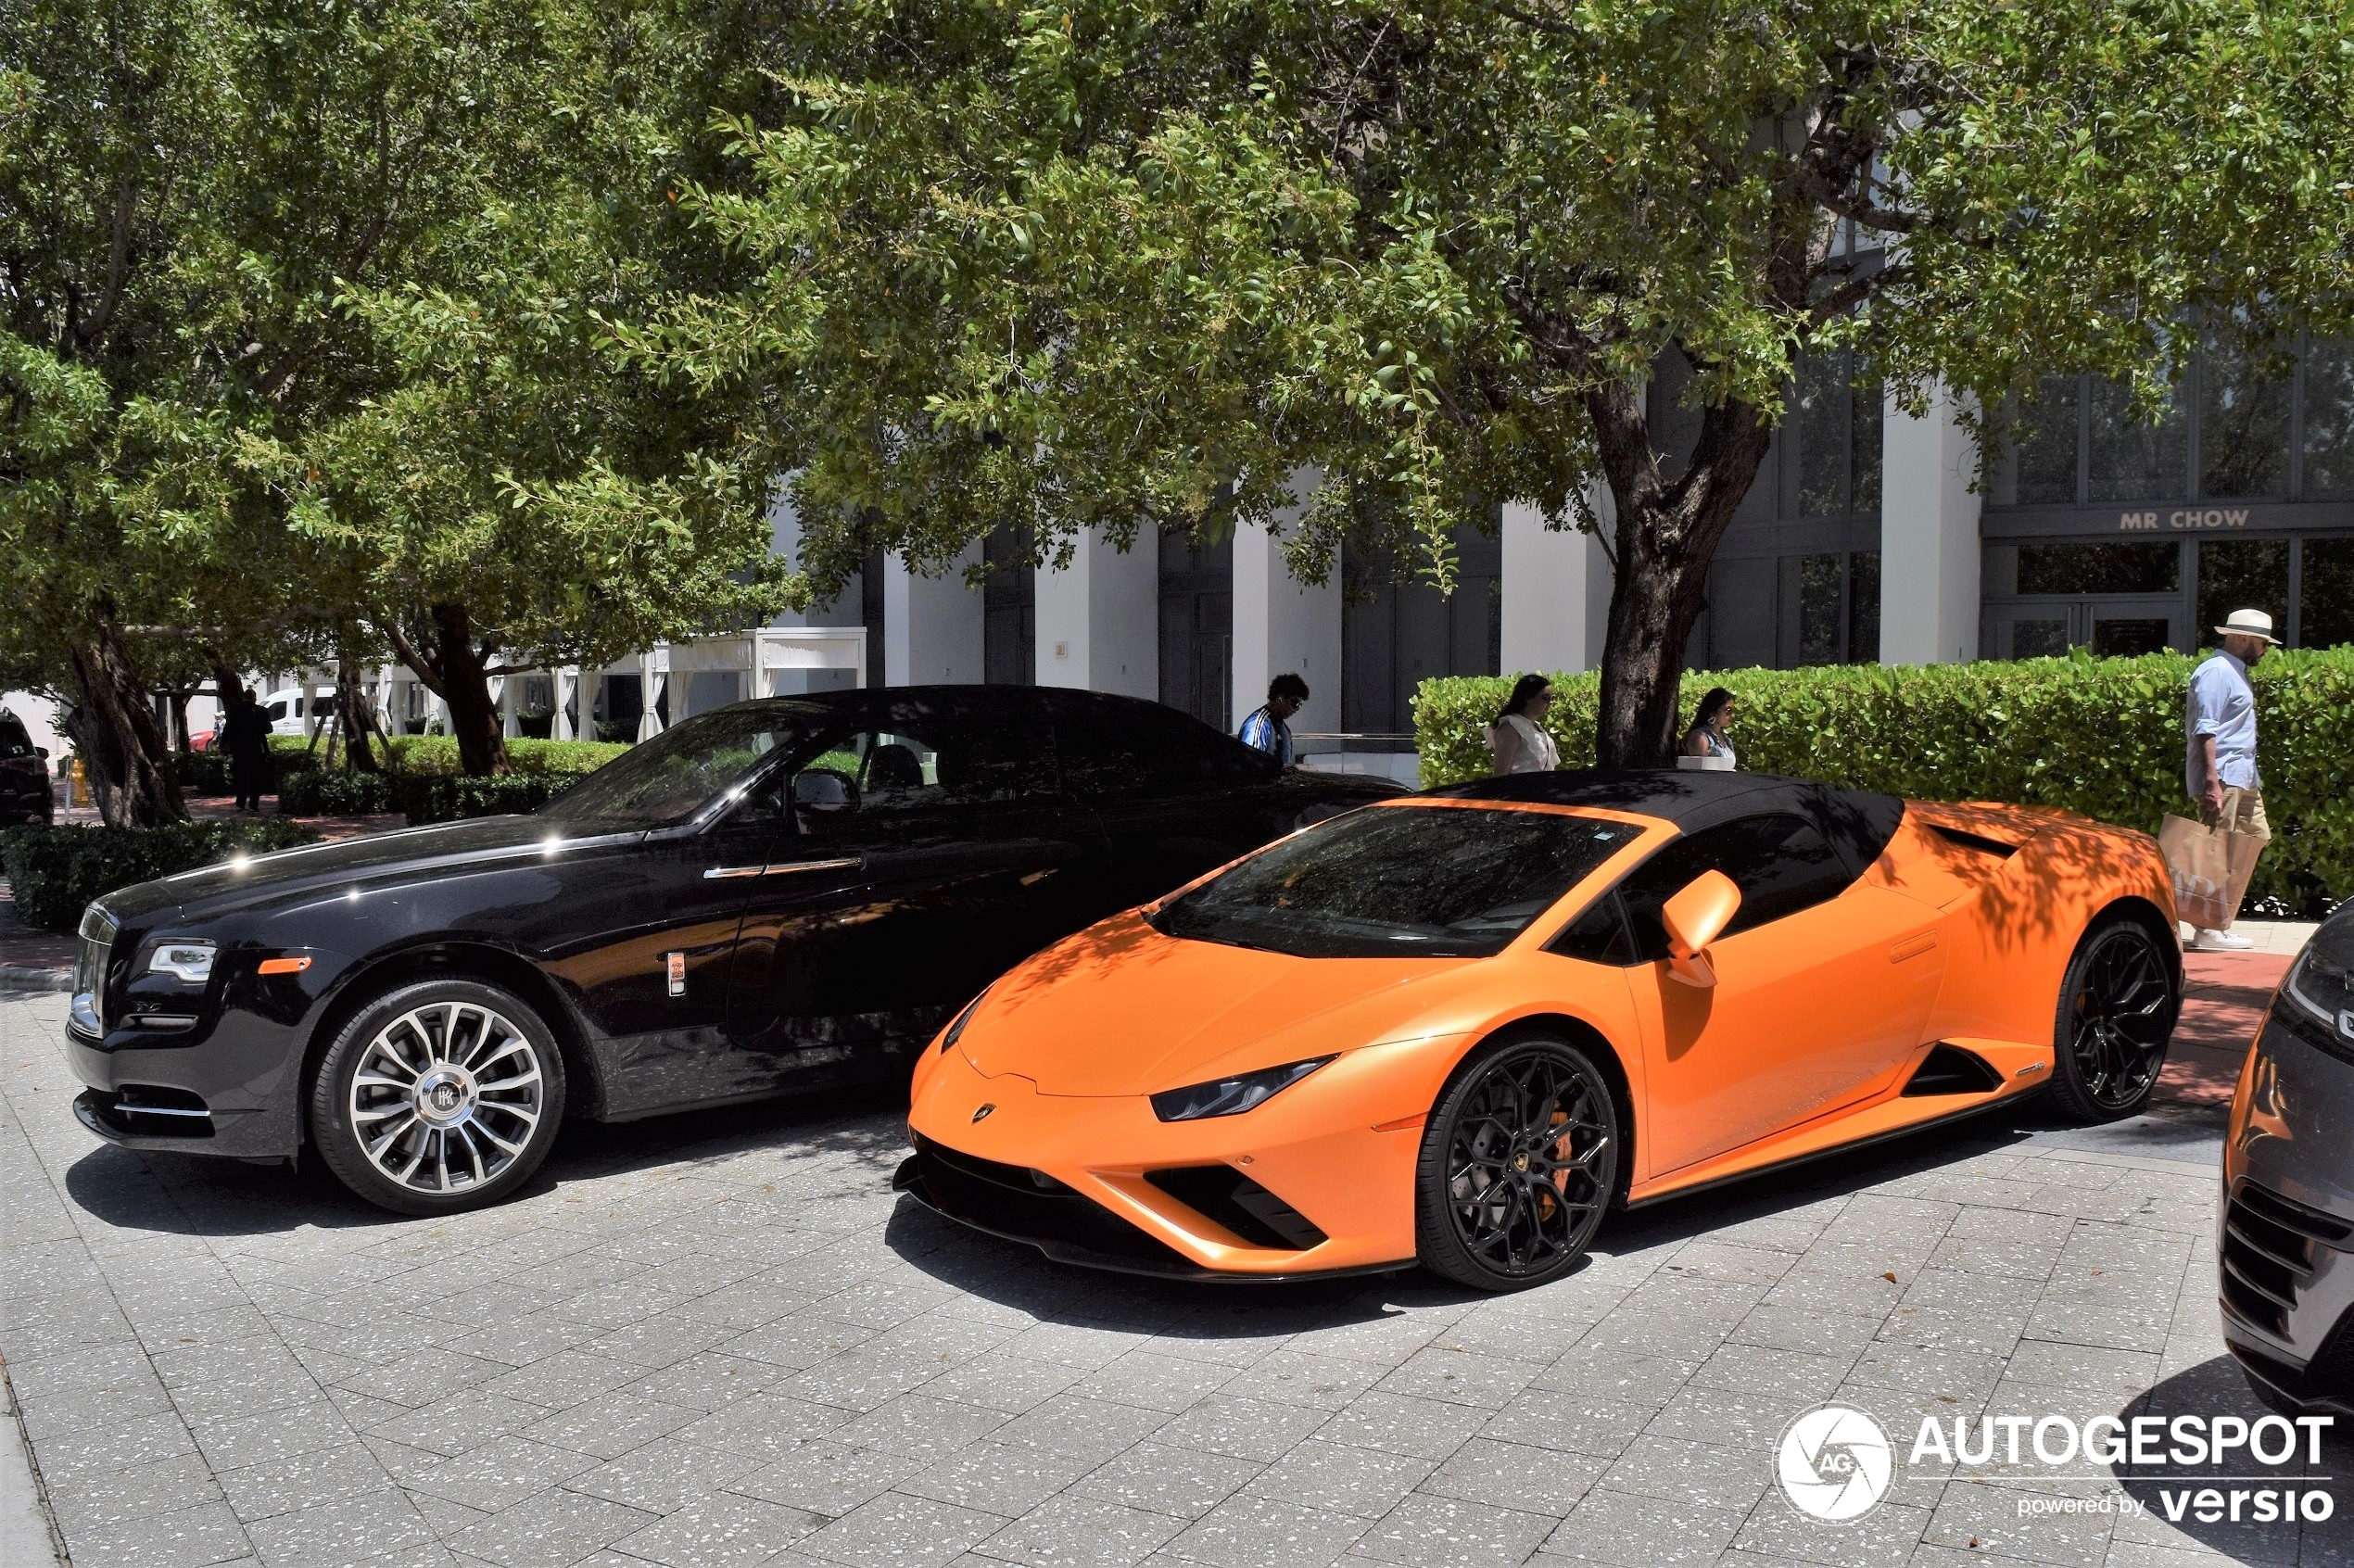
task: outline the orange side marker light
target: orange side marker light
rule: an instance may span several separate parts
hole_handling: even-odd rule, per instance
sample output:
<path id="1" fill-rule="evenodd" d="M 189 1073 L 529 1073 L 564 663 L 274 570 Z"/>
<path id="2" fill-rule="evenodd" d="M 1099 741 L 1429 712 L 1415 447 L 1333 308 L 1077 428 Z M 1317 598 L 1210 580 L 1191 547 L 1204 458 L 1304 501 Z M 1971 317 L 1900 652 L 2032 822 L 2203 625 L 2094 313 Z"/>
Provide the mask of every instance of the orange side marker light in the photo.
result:
<path id="1" fill-rule="evenodd" d="M 313 959 L 307 955 L 272 957 L 262 960 L 258 967 L 258 972 L 262 975 L 291 974 L 303 972 L 312 966 Z"/>

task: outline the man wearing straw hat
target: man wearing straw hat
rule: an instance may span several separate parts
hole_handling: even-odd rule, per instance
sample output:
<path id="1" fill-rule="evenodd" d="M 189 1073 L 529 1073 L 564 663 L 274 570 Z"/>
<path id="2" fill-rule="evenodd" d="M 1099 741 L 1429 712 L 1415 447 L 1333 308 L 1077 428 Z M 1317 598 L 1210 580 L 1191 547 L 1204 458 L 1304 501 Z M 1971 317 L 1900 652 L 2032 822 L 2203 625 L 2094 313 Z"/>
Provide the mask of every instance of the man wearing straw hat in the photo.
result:
<path id="1" fill-rule="evenodd" d="M 2270 615 L 2258 609 L 2240 609 L 2216 628 L 2221 647 L 2196 666 L 2190 679 L 2186 705 L 2186 785 L 2205 824 L 2227 833 L 2230 878 L 2222 929 L 2197 929 L 2189 946 L 2201 951 L 2234 951 L 2252 948 L 2252 942 L 2229 930 L 2269 834 L 2256 758 L 2257 732 L 2253 693 L 2247 673 L 2276 642 Z"/>

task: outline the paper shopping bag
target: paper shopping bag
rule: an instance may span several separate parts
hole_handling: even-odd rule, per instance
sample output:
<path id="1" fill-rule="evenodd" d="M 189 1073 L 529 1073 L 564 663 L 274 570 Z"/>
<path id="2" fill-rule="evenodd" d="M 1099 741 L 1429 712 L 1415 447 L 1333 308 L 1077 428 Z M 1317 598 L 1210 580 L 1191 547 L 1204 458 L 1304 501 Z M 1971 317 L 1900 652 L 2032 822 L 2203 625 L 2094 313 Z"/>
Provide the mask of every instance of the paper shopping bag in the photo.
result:
<path id="1" fill-rule="evenodd" d="M 2231 869 L 2227 833 L 2193 820 L 2168 814 L 2163 819 L 2158 840 L 2170 872 L 2179 917 L 2201 929 L 2219 929 L 2227 927 L 2235 912 L 2230 902 Z"/>

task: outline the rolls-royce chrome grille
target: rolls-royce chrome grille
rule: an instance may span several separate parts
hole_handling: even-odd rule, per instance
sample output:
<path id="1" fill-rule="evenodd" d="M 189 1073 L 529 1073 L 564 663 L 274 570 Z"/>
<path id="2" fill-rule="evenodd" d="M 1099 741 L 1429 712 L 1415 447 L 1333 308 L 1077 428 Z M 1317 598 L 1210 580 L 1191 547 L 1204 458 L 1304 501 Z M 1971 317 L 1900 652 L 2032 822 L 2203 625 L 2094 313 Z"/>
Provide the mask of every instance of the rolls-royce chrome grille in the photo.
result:
<path id="1" fill-rule="evenodd" d="M 74 1022 L 88 1032 L 104 1035 L 105 986 L 108 965 L 120 922 L 95 903 L 86 908 L 79 928 L 79 940 L 72 981 L 73 992 L 70 1005 Z"/>

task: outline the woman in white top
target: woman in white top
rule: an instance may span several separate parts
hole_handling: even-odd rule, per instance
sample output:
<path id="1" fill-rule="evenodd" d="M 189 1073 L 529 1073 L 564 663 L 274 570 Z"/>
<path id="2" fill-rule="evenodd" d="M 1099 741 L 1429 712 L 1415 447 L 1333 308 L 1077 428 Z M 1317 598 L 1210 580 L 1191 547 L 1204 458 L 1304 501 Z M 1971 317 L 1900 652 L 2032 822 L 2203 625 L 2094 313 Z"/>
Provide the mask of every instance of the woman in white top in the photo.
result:
<path id="1" fill-rule="evenodd" d="M 1559 765 L 1558 748 L 1541 725 L 1554 700 L 1554 691 L 1547 677 L 1530 673 L 1518 678 L 1509 700 L 1484 735 L 1497 776 L 1555 770 Z"/>
<path id="2" fill-rule="evenodd" d="M 1734 714 L 1735 699 L 1729 689 L 1713 687 L 1704 694 L 1678 749 L 1681 756 L 1721 759 L 1721 766 L 1729 769 L 1737 766 L 1737 752 L 1726 734 Z"/>

